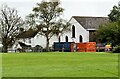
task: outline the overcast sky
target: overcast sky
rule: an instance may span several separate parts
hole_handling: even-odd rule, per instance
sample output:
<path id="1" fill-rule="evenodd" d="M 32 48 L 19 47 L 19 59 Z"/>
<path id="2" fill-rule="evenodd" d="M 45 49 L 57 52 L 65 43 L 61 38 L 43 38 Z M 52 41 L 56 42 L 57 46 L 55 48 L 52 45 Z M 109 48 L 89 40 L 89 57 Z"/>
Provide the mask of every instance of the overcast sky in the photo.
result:
<path id="1" fill-rule="evenodd" d="M 72 16 L 107 16 L 110 12 L 110 11 L 114 5 L 118 5 L 119 0 L 59 0 L 61 1 L 61 5 L 65 10 L 63 16 L 64 18 L 69 20 Z M 7 4 L 9 7 L 17 9 L 19 14 L 20 14 L 20 16 L 24 18 L 27 15 L 31 12 L 34 6 L 36 6 L 36 3 L 41 2 L 41 0 L 0 0 L 0 5 L 3 4 Z"/>

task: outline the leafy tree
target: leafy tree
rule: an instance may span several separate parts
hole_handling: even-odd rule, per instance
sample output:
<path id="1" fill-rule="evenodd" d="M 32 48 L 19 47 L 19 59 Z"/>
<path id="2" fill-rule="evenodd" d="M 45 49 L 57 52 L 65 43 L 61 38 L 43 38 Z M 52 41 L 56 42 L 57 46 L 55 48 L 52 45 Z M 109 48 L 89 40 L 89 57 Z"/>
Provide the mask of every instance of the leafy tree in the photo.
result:
<path id="1" fill-rule="evenodd" d="M 96 35 L 98 36 L 96 36 L 98 41 L 99 38 L 100 42 L 109 42 L 113 43 L 114 47 L 116 45 L 120 45 L 120 39 L 119 41 L 120 35 L 120 6 L 113 6 L 113 8 L 108 16 L 108 17 L 110 21 L 109 23 L 102 25 L 101 26 L 97 31 Z"/>
<path id="2" fill-rule="evenodd" d="M 62 16 L 64 9 L 58 5 L 60 5 L 60 2 L 48 2 L 42 1 L 41 3 L 37 3 L 37 6 L 33 8 L 33 13 L 29 14 L 26 20 L 30 26 L 32 26 L 34 29 L 34 26 L 38 28 L 37 29 L 41 32 L 39 34 L 46 37 L 46 43 L 47 41 L 46 46 L 47 51 L 49 51 L 49 40 L 55 35 L 59 36 L 59 34 L 61 34 L 66 31 L 70 30 L 69 25 L 70 27 L 70 24 L 64 20 L 62 19 L 61 18 L 61 14 Z"/>
<path id="3" fill-rule="evenodd" d="M 118 6 L 114 6 L 112 10 L 111 9 L 111 13 L 107 16 L 109 16 L 110 21 L 114 22 L 118 21 L 118 20 L 120 17 L 119 16 L 120 14 Z"/>
<path id="4" fill-rule="evenodd" d="M 105 43 L 105 42 L 108 43 L 112 43 L 115 47 L 115 45 L 119 45 L 120 43 L 120 39 L 119 41 L 120 35 L 120 25 L 119 27 L 118 22 L 110 22 L 110 23 L 102 25 L 101 26 L 97 31 L 96 36 L 97 34 L 96 38 L 97 36 L 97 40 L 101 40 L 99 41 Z"/>
<path id="5" fill-rule="evenodd" d="M 9 46 L 12 46 L 14 44 L 16 37 L 17 36 L 19 32 L 19 28 L 24 24 L 23 19 L 22 21 L 21 17 L 18 16 L 17 11 L 17 10 L 9 8 L 7 5 L 3 5 L 1 9 L 0 10 L 0 33 L 2 38 L 3 50 L 1 51 L 6 52 L 8 52 L 8 50 L 7 50 Z"/>

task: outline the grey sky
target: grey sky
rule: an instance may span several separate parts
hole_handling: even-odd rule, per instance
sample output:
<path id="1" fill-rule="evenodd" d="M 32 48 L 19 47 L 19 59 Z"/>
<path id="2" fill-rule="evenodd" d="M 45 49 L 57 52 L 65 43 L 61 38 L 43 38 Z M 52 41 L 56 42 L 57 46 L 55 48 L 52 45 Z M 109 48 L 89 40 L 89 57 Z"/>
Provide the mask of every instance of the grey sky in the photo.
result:
<path id="1" fill-rule="evenodd" d="M 110 13 L 110 9 L 111 10 L 113 6 L 118 4 L 119 0 L 59 0 L 61 1 L 61 5 L 65 10 L 63 16 L 64 18 L 69 20 L 71 17 L 72 16 L 106 16 Z M 33 7 L 37 5 L 36 4 L 37 2 L 41 2 L 41 0 L 0 0 L 0 5 L 2 4 L 6 4 L 10 7 L 12 8 L 16 8 L 18 11 L 18 12 L 23 18 L 31 12 Z"/>

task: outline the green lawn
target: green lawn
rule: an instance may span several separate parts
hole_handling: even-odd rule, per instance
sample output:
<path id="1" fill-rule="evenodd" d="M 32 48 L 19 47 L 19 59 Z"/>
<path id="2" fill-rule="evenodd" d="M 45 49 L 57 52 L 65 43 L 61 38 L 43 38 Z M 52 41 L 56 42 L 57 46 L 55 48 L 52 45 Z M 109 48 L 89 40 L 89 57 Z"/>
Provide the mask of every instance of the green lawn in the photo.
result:
<path id="1" fill-rule="evenodd" d="M 118 54 L 100 53 L 75 53 L 71 52 L 73 53 L 14 53 L 2 54 L 2 73 L 3 77 L 117 77 L 118 75 Z"/>
<path id="2" fill-rule="evenodd" d="M 1 79 L 2 75 L 2 54 L 0 54 L 0 79 Z"/>

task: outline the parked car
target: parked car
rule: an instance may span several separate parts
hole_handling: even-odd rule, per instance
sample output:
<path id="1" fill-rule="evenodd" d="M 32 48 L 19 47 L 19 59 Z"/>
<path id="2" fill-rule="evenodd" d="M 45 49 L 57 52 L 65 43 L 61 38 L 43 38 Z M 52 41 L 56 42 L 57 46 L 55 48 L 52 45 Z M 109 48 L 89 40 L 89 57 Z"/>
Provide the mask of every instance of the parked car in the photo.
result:
<path id="1" fill-rule="evenodd" d="M 99 52 L 104 52 L 105 50 L 105 45 L 107 44 L 103 43 L 97 43 L 96 46 L 96 51 Z"/>

